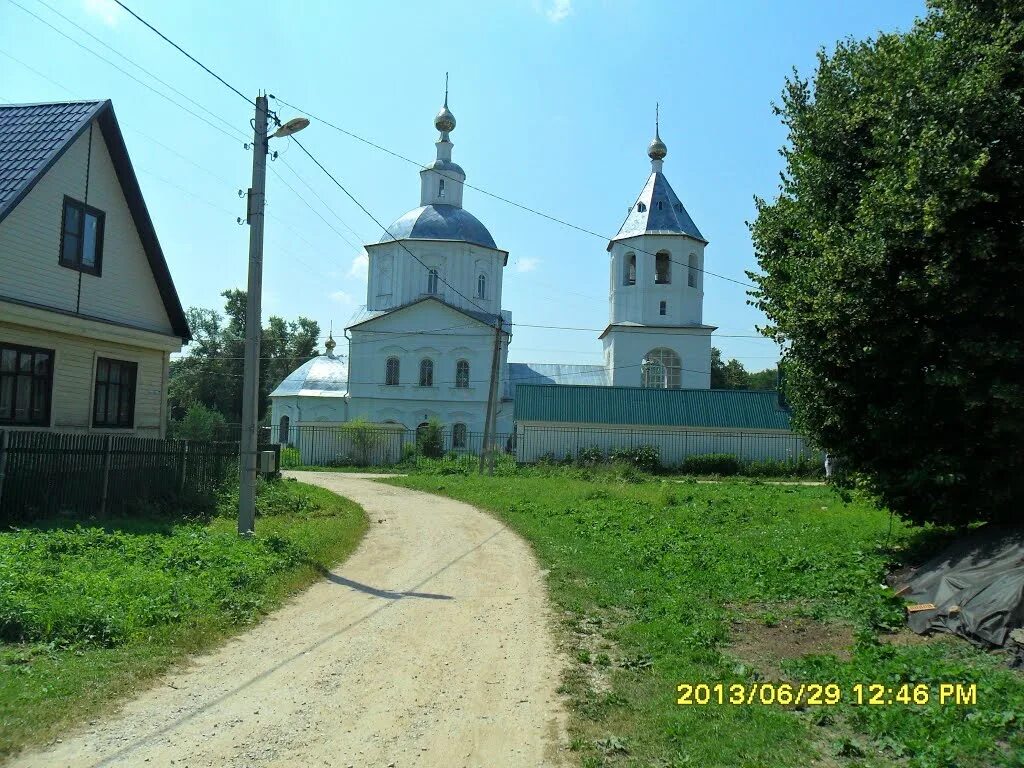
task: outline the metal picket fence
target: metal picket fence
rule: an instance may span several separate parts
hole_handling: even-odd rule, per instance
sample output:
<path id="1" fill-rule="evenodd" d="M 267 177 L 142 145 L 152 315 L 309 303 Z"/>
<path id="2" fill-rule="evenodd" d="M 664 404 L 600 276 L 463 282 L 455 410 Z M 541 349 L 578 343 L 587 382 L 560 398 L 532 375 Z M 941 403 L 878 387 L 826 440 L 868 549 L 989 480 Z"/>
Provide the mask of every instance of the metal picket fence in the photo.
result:
<path id="1" fill-rule="evenodd" d="M 215 490 L 238 469 L 239 446 L 237 442 L 166 440 L 125 435 L 4 430 L 0 434 L 0 524 L 52 516 L 99 516 L 124 514 L 145 501 L 156 501 Z"/>

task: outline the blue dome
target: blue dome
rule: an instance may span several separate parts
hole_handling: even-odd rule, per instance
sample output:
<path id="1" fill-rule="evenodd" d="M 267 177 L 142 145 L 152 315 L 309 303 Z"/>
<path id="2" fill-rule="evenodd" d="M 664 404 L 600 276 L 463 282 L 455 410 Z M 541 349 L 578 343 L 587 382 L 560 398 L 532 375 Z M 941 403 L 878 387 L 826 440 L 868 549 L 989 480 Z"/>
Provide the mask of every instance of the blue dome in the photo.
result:
<path id="1" fill-rule="evenodd" d="M 464 209 L 451 205 L 439 204 L 419 207 L 409 212 L 394 222 L 388 229 L 388 234 L 383 236 L 379 242 L 383 243 L 398 239 L 416 239 L 461 241 L 497 249 L 494 239 L 484 225 L 474 216 Z"/>

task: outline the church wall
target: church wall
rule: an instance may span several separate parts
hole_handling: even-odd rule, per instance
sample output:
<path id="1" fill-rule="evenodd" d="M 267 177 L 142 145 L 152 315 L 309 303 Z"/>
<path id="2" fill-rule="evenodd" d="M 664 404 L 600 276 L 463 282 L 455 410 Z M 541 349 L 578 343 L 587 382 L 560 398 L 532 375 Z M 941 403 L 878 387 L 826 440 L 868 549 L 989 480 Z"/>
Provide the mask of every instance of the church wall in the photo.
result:
<path id="1" fill-rule="evenodd" d="M 681 388 L 710 389 L 710 358 L 711 338 L 709 333 L 699 334 L 668 330 L 658 332 L 656 329 L 615 329 L 604 338 L 606 363 L 611 369 L 613 386 L 641 386 L 642 380 L 640 363 L 651 349 L 666 347 L 676 352 L 681 358 Z"/>
<path id="2" fill-rule="evenodd" d="M 616 242 L 612 245 L 610 271 L 610 323 L 627 321 L 650 325 L 681 325 L 702 324 L 704 244 L 687 237 L 649 235 Z M 668 251 L 671 259 L 670 267 L 671 284 L 655 284 L 655 255 L 660 251 Z M 636 256 L 636 285 L 625 285 L 626 261 L 629 254 Z M 695 286 L 688 285 L 689 258 L 692 253 L 696 257 Z M 660 303 L 666 301 L 667 315 L 660 315 Z"/>

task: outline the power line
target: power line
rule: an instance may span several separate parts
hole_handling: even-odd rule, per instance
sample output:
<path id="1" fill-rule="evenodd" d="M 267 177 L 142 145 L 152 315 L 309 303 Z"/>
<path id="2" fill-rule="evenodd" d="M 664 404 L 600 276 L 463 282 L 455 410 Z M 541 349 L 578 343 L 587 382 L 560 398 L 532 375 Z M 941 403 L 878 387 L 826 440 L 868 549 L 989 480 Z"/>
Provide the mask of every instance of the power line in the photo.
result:
<path id="1" fill-rule="evenodd" d="M 53 13 L 60 17 L 121 58 L 131 64 L 150 77 L 197 107 L 204 112 L 228 126 L 230 130 L 238 132 L 231 123 L 225 120 L 185 93 L 175 87 L 101 39 L 53 7 L 43 0 L 35 0 Z"/>
<path id="2" fill-rule="evenodd" d="M 238 141 L 238 137 L 234 136 L 224 129 L 158 90 L 118 65 L 69 35 L 38 15 L 21 5 L 15 0 L 6 0 L 37 20 L 84 50 L 107 64 L 185 112 L 200 120 L 229 138 L 233 141 Z"/>
<path id="3" fill-rule="evenodd" d="M 119 6 L 176 49 L 205 71 L 243 99 L 247 104 L 254 105 L 253 100 L 249 99 L 244 93 L 230 84 L 223 78 L 201 62 L 172 40 L 165 35 L 158 29 L 140 16 L 120 0 L 113 0 Z"/>
<path id="4" fill-rule="evenodd" d="M 613 239 L 594 231 L 572 223 L 519 202 L 512 200 L 439 171 L 435 171 L 441 176 L 457 182 L 461 182 L 464 186 L 525 211 L 578 231 L 598 238 L 606 242 Z M 274 99 L 283 105 L 308 116 L 341 133 L 422 169 L 428 168 L 418 162 L 345 129 L 327 120 L 271 94 L 270 98 Z M 691 267 L 687 264 L 670 258 L 670 261 L 684 267 L 728 281 L 747 288 L 757 288 L 752 284 L 697 267 Z M 653 256 L 657 254 L 637 248 L 631 250 Z"/>

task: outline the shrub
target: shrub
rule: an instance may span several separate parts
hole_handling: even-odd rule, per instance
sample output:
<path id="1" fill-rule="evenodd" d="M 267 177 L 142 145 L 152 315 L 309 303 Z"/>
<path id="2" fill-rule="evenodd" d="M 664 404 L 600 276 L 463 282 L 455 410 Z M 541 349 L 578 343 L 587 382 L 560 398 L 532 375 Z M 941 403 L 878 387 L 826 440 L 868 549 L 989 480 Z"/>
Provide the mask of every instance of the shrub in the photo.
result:
<path id="1" fill-rule="evenodd" d="M 421 455 L 430 458 L 440 458 L 443 454 L 443 425 L 436 419 L 432 419 L 418 428 L 416 433 L 417 447 Z"/>
<path id="2" fill-rule="evenodd" d="M 645 472 L 653 473 L 661 468 L 660 451 L 656 445 L 642 445 L 634 447 L 618 449 L 610 454 L 610 461 L 629 464 Z"/>
<path id="3" fill-rule="evenodd" d="M 602 449 L 596 446 L 583 448 L 578 451 L 576 458 L 576 464 L 579 466 L 594 466 L 605 462 L 606 457 Z"/>
<path id="4" fill-rule="evenodd" d="M 382 445 L 387 435 L 387 431 L 383 428 L 364 419 L 360 418 L 348 422 L 340 426 L 338 430 L 346 446 L 351 448 L 354 455 L 350 457 L 346 456 L 346 460 L 359 466 L 365 466 L 370 463 L 375 449 Z"/>
<path id="5" fill-rule="evenodd" d="M 222 414 L 199 403 L 195 403 L 188 408 L 181 420 L 170 422 L 169 433 L 171 438 L 181 440 L 212 441 L 225 438 L 226 422 Z"/>
<path id="6" fill-rule="evenodd" d="M 729 454 L 705 454 L 701 455 L 694 455 L 686 457 L 679 467 L 684 474 L 707 475 L 716 475 L 729 476 L 739 474 L 741 469 L 741 463 L 736 456 Z"/>

